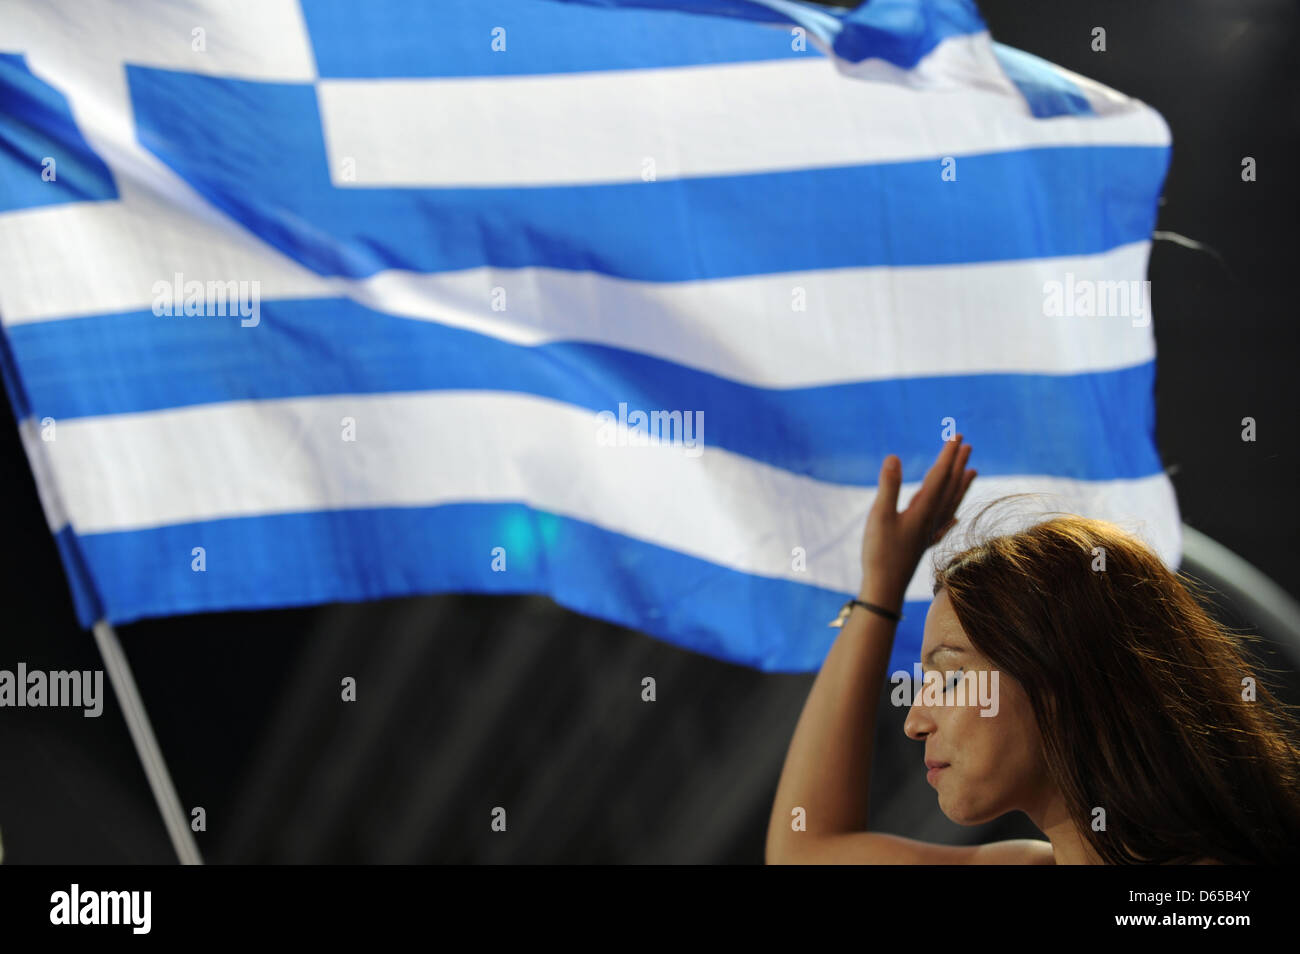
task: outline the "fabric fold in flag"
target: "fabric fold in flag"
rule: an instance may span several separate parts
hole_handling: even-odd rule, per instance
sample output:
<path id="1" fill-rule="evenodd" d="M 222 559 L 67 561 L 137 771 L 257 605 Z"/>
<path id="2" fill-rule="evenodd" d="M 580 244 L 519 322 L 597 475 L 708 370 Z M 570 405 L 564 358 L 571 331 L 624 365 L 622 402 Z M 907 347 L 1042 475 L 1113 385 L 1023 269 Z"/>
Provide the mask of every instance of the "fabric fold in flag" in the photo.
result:
<path id="1" fill-rule="evenodd" d="M 1171 566 L 1181 559 L 1178 506 L 1154 441 L 1155 348 L 1146 265 L 1171 143 L 1166 123 L 1150 106 L 992 39 L 968 0 L 877 0 L 842 12 L 784 0 L 387 0 L 359 6 L 342 0 L 116 4 L 13 1 L 0 37 L 0 355 L 9 396 L 81 623 L 447 592 L 532 593 L 716 658 L 769 671 L 816 670 L 836 635 L 826 624 L 858 586 L 860 539 L 884 456 L 903 459 L 905 504 L 949 431 L 965 434 L 981 474 L 959 517 L 1002 493 L 1042 492 L 1052 508 L 1115 521 L 1141 534 Z M 925 560 L 910 585 L 890 669 L 912 670 L 932 581 Z"/>

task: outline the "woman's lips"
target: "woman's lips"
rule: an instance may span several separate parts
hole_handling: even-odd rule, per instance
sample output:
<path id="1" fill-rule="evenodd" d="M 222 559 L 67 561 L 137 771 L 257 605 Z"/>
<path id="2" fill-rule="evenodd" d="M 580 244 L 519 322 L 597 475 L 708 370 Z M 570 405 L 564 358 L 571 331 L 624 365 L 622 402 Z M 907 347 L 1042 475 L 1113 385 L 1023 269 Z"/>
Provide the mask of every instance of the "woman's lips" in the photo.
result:
<path id="1" fill-rule="evenodd" d="M 933 784 L 941 772 L 945 770 L 950 765 L 947 763 L 940 764 L 931 766 L 926 774 L 927 781 Z"/>

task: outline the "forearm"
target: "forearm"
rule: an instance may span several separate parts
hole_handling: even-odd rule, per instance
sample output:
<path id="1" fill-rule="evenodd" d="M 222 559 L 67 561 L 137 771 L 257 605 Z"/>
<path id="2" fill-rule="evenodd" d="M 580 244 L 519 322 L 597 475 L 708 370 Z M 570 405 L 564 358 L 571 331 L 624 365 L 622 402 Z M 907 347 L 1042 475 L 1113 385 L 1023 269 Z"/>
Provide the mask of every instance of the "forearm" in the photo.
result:
<path id="1" fill-rule="evenodd" d="M 839 633 L 816 678 L 799 719 L 789 747 L 770 816 L 766 850 L 768 861 L 787 856 L 804 839 L 865 830 L 876 711 L 892 648 L 897 623 L 856 605 Z M 902 610 L 902 587 L 875 586 L 865 583 L 857 598 L 894 610 Z M 795 808 L 803 808 L 806 831 L 792 829 Z"/>

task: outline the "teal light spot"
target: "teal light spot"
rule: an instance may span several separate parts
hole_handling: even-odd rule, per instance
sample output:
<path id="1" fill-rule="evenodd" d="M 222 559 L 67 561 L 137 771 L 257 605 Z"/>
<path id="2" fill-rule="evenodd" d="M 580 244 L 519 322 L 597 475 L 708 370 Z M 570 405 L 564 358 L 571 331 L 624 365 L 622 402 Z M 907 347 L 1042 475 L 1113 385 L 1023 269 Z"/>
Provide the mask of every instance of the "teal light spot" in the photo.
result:
<path id="1" fill-rule="evenodd" d="M 556 514 L 540 511 L 532 511 L 521 507 L 510 511 L 504 519 L 500 534 L 510 560 L 517 566 L 534 566 L 543 561 L 545 554 L 555 548 L 561 532 L 561 520 Z"/>
<path id="2" fill-rule="evenodd" d="M 535 512 L 535 524 L 545 550 L 549 551 L 553 549 L 560 536 L 561 528 L 561 520 L 557 515 L 547 512 Z"/>
<path id="3" fill-rule="evenodd" d="M 507 551 L 511 559 L 531 564 L 537 548 L 530 514 L 524 509 L 512 509 L 505 515 L 501 532 L 501 536 Z"/>

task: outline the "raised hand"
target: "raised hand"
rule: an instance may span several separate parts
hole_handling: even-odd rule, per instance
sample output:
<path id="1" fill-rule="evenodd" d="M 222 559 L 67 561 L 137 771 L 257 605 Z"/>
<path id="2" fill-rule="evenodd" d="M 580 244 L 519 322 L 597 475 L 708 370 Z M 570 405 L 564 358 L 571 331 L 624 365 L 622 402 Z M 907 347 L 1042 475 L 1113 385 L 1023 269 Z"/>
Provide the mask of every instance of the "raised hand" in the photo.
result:
<path id="1" fill-rule="evenodd" d="M 888 455 L 882 465 L 877 496 L 867 519 L 862 546 L 863 598 L 895 610 L 901 607 L 906 589 L 925 550 L 939 542 L 955 523 L 955 513 L 978 471 L 964 469 L 972 449 L 958 433 L 954 440 L 945 442 L 919 489 L 903 512 L 898 512 L 898 498 L 902 480 L 901 460 L 895 455 Z"/>

